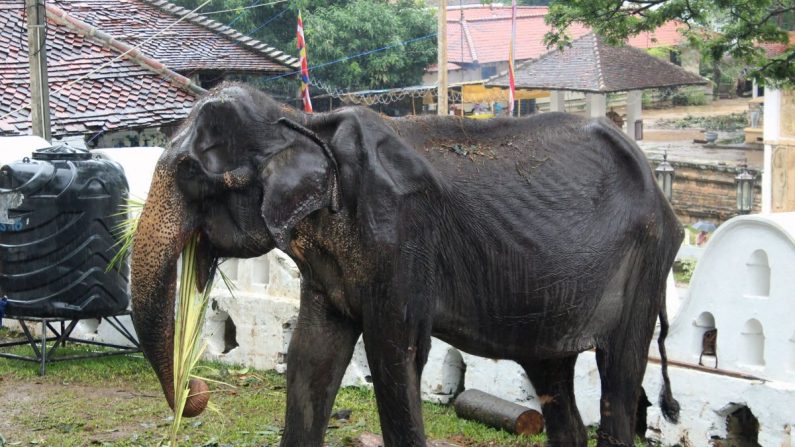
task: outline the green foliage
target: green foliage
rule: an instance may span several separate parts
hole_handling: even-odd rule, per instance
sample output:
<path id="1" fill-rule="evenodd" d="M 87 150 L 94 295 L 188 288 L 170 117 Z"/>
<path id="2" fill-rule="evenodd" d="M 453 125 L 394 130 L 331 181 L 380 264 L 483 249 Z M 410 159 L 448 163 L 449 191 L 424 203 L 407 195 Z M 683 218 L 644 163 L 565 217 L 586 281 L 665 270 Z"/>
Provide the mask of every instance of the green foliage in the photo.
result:
<path id="1" fill-rule="evenodd" d="M 683 32 L 689 44 L 697 48 L 710 60 L 719 61 L 728 56 L 752 68 L 750 75 L 762 82 L 791 85 L 795 80 L 795 48 L 791 47 L 781 55 L 768 59 L 758 43 L 788 43 L 788 30 L 792 25 L 795 8 L 791 0 L 639 0 L 631 1 L 617 0 L 553 0 L 547 20 L 555 29 L 546 36 L 547 44 L 563 47 L 571 40 L 566 34 L 567 27 L 576 22 L 585 23 L 613 43 L 623 42 L 627 37 L 646 31 L 651 31 L 670 20 L 681 20 L 689 26 Z"/>
<path id="2" fill-rule="evenodd" d="M 354 0 L 345 4 L 314 10 L 305 18 L 309 57 L 313 65 L 341 59 L 347 56 L 369 50 L 397 44 L 411 39 L 430 35 L 435 32 L 435 17 L 431 11 L 421 8 L 412 0 L 402 0 L 394 3 L 369 0 Z M 436 39 L 428 38 L 327 67 L 315 70 L 313 75 L 324 81 L 346 90 L 387 88 L 419 84 L 425 68 L 436 59 Z"/>
<path id="3" fill-rule="evenodd" d="M 125 204 L 122 205 L 120 210 L 115 216 L 122 216 L 122 220 L 113 230 L 118 240 L 118 242 L 113 246 L 118 248 L 118 250 L 111 260 L 106 268 L 106 273 L 114 268 L 118 268 L 121 264 L 129 255 L 139 220 L 139 217 L 144 205 L 144 200 L 137 198 L 130 197 Z"/>
<path id="4" fill-rule="evenodd" d="M 668 46 L 661 46 L 647 49 L 648 54 L 662 60 L 666 61 L 670 61 L 671 54 L 674 49 Z"/>
<path id="5" fill-rule="evenodd" d="M 683 118 L 671 119 L 661 119 L 656 122 L 656 126 L 660 128 L 682 129 L 687 128 L 695 128 L 724 131 L 734 131 L 742 129 L 747 126 L 747 116 L 743 113 L 733 113 L 735 114 L 712 116 L 696 116 L 688 115 Z"/>
<path id="6" fill-rule="evenodd" d="M 674 275 L 676 283 L 689 283 L 695 270 L 697 263 L 697 259 L 690 257 L 675 261 L 673 268 Z"/>
<path id="7" fill-rule="evenodd" d="M 686 87 L 678 90 L 672 97 L 672 104 L 675 106 L 686 106 L 703 105 L 707 104 L 707 98 L 703 89 L 696 87 Z"/>
<path id="8" fill-rule="evenodd" d="M 239 8 L 234 11 L 210 16 L 215 20 L 232 26 L 242 33 L 258 39 L 289 54 L 297 56 L 296 43 L 296 19 L 300 7 L 304 24 L 309 66 L 313 67 L 354 55 L 417 38 L 434 34 L 436 30 L 435 11 L 425 8 L 422 0 L 399 0 L 392 2 L 376 0 L 311 0 L 291 1 L 268 6 L 243 9 L 248 6 L 271 3 L 272 0 L 214 0 L 200 12 Z M 316 77 L 325 84 L 347 90 L 396 87 L 419 84 L 426 67 L 436 59 L 436 38 L 427 38 L 311 71 L 310 78 Z M 296 93 L 297 81 L 293 78 L 257 82 L 261 88 L 277 94 Z M 191 9 L 201 4 L 202 0 L 174 0 L 177 4 Z"/>

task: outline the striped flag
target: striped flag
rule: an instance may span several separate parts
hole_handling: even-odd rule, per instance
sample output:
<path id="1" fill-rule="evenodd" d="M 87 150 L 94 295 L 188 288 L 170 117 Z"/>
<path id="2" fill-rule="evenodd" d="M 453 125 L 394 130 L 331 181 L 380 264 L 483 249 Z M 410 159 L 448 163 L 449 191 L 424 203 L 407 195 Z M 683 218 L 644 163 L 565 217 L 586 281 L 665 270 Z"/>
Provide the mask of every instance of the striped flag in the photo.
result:
<path id="1" fill-rule="evenodd" d="M 303 28 L 303 24 L 301 14 L 299 9 L 297 27 L 297 49 L 299 50 L 300 72 L 300 76 L 301 82 L 300 91 L 303 102 L 305 112 L 309 113 L 313 112 L 309 89 L 309 74 L 307 56 Z"/>
<path id="2" fill-rule="evenodd" d="M 514 60 L 514 52 L 516 36 L 516 15 L 517 7 L 516 0 L 512 0 L 511 38 L 509 47 L 508 70 L 509 82 L 508 105 L 509 117 L 514 115 L 515 85 Z"/>

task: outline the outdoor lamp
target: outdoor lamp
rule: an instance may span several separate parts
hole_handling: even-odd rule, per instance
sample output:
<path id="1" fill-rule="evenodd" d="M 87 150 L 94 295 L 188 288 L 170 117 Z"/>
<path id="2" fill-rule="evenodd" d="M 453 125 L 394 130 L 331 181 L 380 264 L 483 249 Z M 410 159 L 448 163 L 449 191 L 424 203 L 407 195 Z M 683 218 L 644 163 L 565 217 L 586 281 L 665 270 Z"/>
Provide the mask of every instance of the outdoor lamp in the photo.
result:
<path id="1" fill-rule="evenodd" d="M 671 202 L 672 196 L 672 187 L 675 171 L 673 167 L 667 160 L 667 150 L 663 157 L 663 161 L 659 164 L 655 170 L 655 175 L 659 186 L 662 190 L 666 198 Z"/>
<path id="2" fill-rule="evenodd" d="M 747 214 L 751 212 L 753 206 L 754 194 L 754 176 L 747 170 L 747 164 L 744 164 L 741 172 L 734 178 L 737 186 L 736 201 L 737 199 L 737 209 L 740 214 Z"/>

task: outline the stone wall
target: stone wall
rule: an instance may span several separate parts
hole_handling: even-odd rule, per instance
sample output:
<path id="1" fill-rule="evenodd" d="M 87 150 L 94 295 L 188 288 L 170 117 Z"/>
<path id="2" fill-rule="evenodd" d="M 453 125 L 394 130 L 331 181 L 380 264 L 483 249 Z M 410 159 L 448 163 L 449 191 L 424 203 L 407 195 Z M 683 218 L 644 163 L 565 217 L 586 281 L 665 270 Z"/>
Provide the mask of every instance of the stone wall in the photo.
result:
<path id="1" fill-rule="evenodd" d="M 781 91 L 780 132 L 779 137 L 768 142 L 772 147 L 772 180 L 771 184 L 772 208 L 773 212 L 795 211 L 795 173 L 795 120 L 791 118 L 795 115 L 795 90 L 790 89 Z"/>
<path id="2" fill-rule="evenodd" d="M 735 178 L 740 172 L 737 167 L 681 162 L 671 162 L 676 170 L 673 187 L 673 196 L 672 203 L 677 215 L 684 224 L 690 224 L 700 220 L 710 220 L 717 224 L 737 215 L 736 192 Z M 754 197 L 754 213 L 758 213 L 761 209 L 761 179 L 757 178 Z"/>

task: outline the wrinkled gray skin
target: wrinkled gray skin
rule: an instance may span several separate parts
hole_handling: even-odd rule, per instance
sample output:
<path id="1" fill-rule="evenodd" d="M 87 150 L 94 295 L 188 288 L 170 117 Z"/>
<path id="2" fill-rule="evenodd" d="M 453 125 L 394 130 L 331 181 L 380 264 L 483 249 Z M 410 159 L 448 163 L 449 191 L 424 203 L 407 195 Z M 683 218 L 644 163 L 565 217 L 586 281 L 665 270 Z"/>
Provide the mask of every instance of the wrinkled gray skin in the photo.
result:
<path id="1" fill-rule="evenodd" d="M 218 258 L 259 256 L 278 246 L 296 262 L 302 277 L 300 312 L 288 353 L 286 418 L 282 446 L 321 447 L 332 404 L 357 339 L 363 333 L 386 447 L 425 446 L 420 400 L 420 377 L 432 335 L 474 355 L 513 360 L 523 366 L 542 401 L 550 446 L 586 446 L 586 433 L 575 405 L 573 374 L 578 352 L 595 347 L 602 384 L 600 446 L 632 443 L 638 399 L 656 318 L 661 317 L 660 351 L 668 327 L 663 308 L 665 281 L 683 234 L 641 151 L 607 120 L 586 121 L 570 115 L 550 113 L 531 118 L 479 121 L 450 117 L 420 117 L 390 120 L 366 109 L 352 108 L 310 116 L 279 105 L 266 96 L 242 86 L 226 84 L 201 100 L 158 164 L 134 244 L 132 269 L 133 319 L 145 353 L 152 364 L 171 404 L 173 313 L 175 262 L 189 235 L 200 233 L 201 285 Z M 666 416 L 675 419 L 679 408 L 670 393 L 664 361 L 661 405 Z"/>

